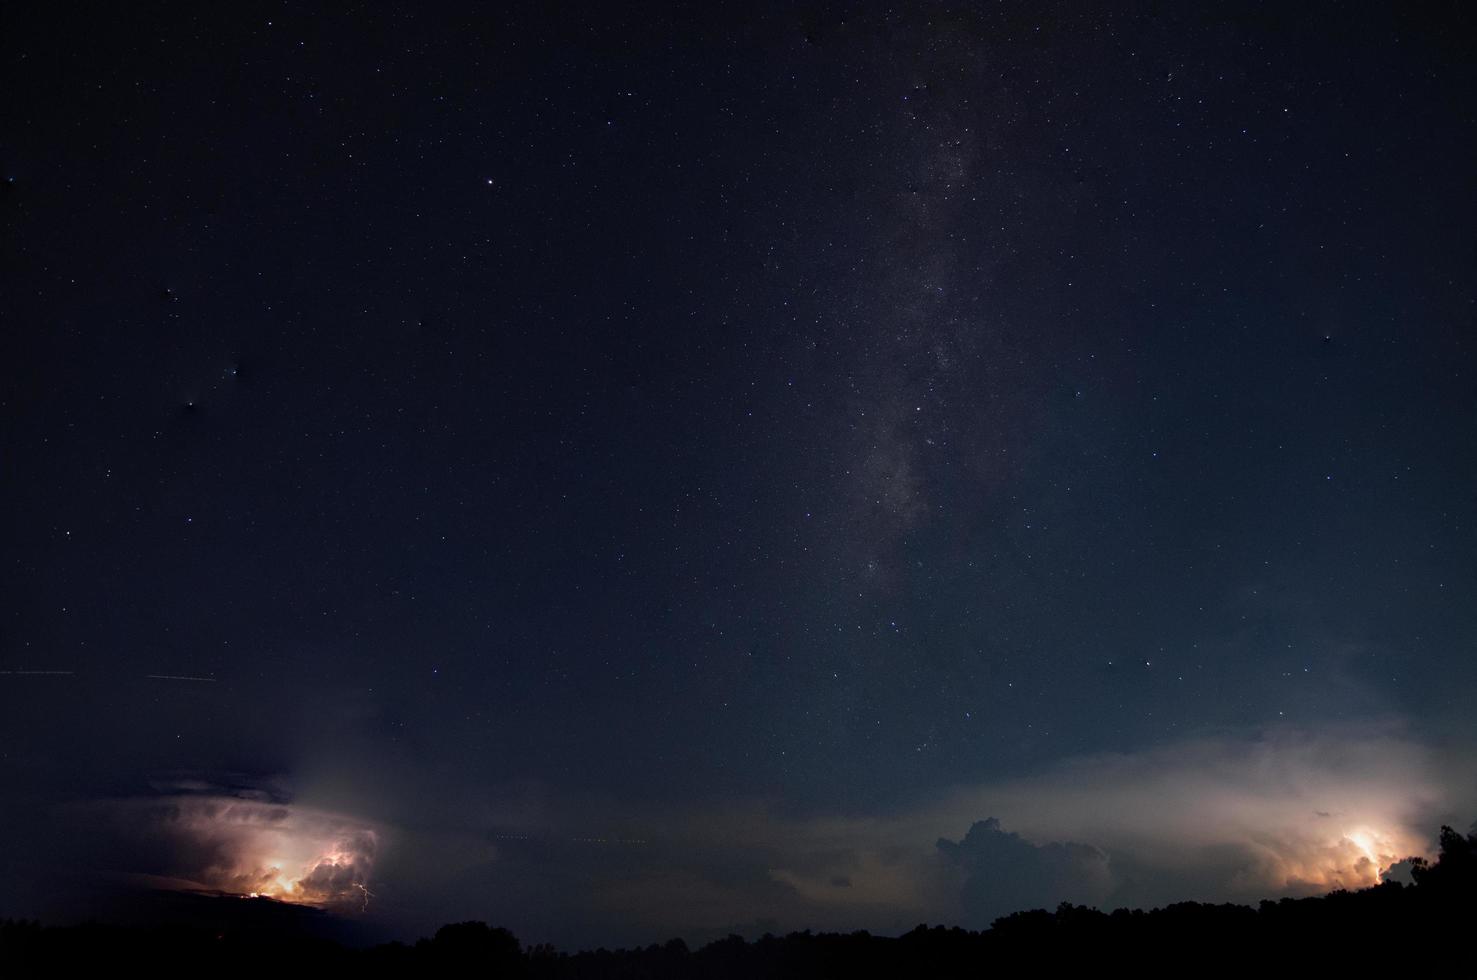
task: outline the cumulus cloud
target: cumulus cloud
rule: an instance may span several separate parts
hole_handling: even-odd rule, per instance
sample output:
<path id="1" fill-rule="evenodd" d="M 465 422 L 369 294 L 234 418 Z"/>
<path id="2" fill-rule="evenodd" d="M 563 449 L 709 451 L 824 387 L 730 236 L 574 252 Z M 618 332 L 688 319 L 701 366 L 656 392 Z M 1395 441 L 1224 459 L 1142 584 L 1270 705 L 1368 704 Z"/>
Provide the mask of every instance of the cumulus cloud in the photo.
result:
<path id="1" fill-rule="evenodd" d="M 1202 737 L 1134 753 L 1104 754 L 1068 760 L 1033 777 L 964 786 L 898 813 L 863 817 L 787 816 L 755 802 L 665 818 L 675 846 L 643 851 L 613 877 L 595 876 L 589 892 L 595 902 L 607 896 L 609 914 L 638 915 L 651 933 L 689 928 L 689 935 L 762 918 L 772 927 L 895 930 L 923 921 L 984 925 L 1014 910 L 1068 901 L 1105 907 L 1148 906 L 1181 900 L 1242 901 L 1368 886 L 1405 857 L 1429 852 L 1434 830 L 1441 822 L 1458 822 L 1477 801 L 1455 788 L 1467 784 L 1437 752 L 1395 727 L 1365 726 L 1315 732 L 1287 730 Z"/>
<path id="2" fill-rule="evenodd" d="M 203 783 L 189 792 L 145 799 L 110 801 L 102 806 L 143 866 L 135 869 L 153 881 L 206 891 L 263 896 L 347 912 L 364 906 L 382 831 L 355 818 L 269 798 L 260 790 L 227 796 L 214 784 Z M 169 788 L 186 788 L 176 781 Z"/>
<path id="3" fill-rule="evenodd" d="M 1110 893 L 1112 881 L 1107 854 L 1092 845 L 1070 842 L 1054 842 L 1038 845 L 1002 828 L 998 819 L 992 817 L 974 824 L 963 839 L 957 842 L 941 838 L 936 846 L 947 863 L 964 871 L 960 900 L 970 925 L 982 926 L 1013 911 L 1042 907 L 1050 908 L 1063 901 L 1087 904 L 1098 904 Z"/>
<path id="4" fill-rule="evenodd" d="M 1382 870 L 1413 854 L 1426 852 L 1435 825 L 1472 802 L 1452 795 L 1453 779 L 1430 749 L 1395 729 L 1346 729 L 1313 733 L 1288 730 L 1249 736 L 1204 737 L 1133 754 L 1107 754 L 1073 760 L 1034 777 L 960 790 L 935 808 L 934 815 L 988 812 L 1036 840 L 1084 840 L 1109 854 L 1113 884 L 1108 897 L 1140 904 L 1184 898 L 1249 899 L 1268 895 L 1307 893 L 1375 884 Z"/>
<path id="5" fill-rule="evenodd" d="M 795 813 L 765 800 L 725 800 L 656 808 L 511 786 L 477 801 L 437 802 L 435 785 L 378 775 L 372 785 L 398 787 L 392 798 L 419 804 L 397 813 L 340 790 L 332 807 L 307 806 L 284 788 L 214 784 L 191 777 L 160 782 L 156 797 L 107 804 L 113 830 L 126 830 L 129 870 L 169 877 L 173 886 L 269 895 L 344 911 L 360 911 L 366 887 L 377 893 L 369 914 L 386 916 L 413 935 L 448 921 L 477 917 L 506 926 L 533 941 L 643 943 L 680 935 L 692 942 L 723 935 L 808 928 L 900 932 L 922 922 L 986 925 L 999 914 L 1071 901 L 1104 907 L 1147 906 L 1180 900 L 1239 901 L 1365 885 L 1408 855 L 1427 853 L 1440 823 L 1466 826 L 1475 803 L 1469 755 L 1441 753 L 1397 726 L 1208 735 L 1142 751 L 1073 758 L 1029 777 L 977 782 L 886 813 Z"/>

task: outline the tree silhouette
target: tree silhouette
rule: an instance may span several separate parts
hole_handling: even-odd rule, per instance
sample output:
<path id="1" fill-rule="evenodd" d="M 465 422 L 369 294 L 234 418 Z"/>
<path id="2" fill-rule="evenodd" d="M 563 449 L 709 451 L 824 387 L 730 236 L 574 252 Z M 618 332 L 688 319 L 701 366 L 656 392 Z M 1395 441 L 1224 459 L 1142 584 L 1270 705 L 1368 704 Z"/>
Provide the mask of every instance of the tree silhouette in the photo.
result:
<path id="1" fill-rule="evenodd" d="M 510 931 L 502 928 L 494 928 L 481 921 L 466 921 L 441 927 L 427 946 L 428 959 L 442 970 L 449 968 L 471 975 L 496 977 L 495 978 L 526 976 L 526 963 L 520 943 Z"/>
<path id="2" fill-rule="evenodd" d="M 1421 858 L 1413 858 L 1411 872 L 1413 880 L 1421 888 L 1455 895 L 1466 893 L 1469 897 L 1477 886 L 1477 834 L 1464 836 L 1448 825 L 1441 828 L 1439 840 L 1440 852 L 1435 865 Z"/>

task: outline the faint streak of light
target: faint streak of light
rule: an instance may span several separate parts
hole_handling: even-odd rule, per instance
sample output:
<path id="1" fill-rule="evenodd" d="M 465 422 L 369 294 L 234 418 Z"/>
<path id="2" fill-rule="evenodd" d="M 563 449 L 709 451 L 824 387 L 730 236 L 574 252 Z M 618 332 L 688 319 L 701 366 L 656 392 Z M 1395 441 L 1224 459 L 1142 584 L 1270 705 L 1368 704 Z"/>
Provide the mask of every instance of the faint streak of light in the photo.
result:
<path id="1" fill-rule="evenodd" d="M 7 669 L 0 669 L 0 676 L 75 676 L 78 671 L 70 670 Z M 218 679 L 214 677 L 209 677 L 185 675 L 174 675 L 148 674 L 144 678 L 151 679 L 215 683 Z"/>
<path id="2" fill-rule="evenodd" d="M 568 837 L 563 840 L 574 843 L 588 843 L 630 845 L 644 845 L 650 843 L 645 839 L 610 837 Z M 549 841 L 553 838 L 530 834 L 495 834 L 491 837 L 496 840 L 513 841 Z"/>
<path id="3" fill-rule="evenodd" d="M 360 890 L 363 895 L 363 902 L 361 906 L 361 912 L 367 911 L 369 900 L 374 897 L 372 892 L 370 892 L 364 884 L 359 882 L 354 882 L 352 886 Z"/>

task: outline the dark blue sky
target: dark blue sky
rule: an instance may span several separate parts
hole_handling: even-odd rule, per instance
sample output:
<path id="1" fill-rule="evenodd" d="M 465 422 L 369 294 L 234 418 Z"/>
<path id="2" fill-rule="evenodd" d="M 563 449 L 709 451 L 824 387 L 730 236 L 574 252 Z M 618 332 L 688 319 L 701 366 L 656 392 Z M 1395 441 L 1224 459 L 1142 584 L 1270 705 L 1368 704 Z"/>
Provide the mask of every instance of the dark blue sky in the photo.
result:
<path id="1" fill-rule="evenodd" d="M 1150 812 L 1208 773 L 1259 802 L 1235 831 L 1187 835 L 1208 850 L 1283 833 L 1290 855 L 1364 833 L 1299 824 L 1328 794 L 1394 821 L 1373 829 L 1400 845 L 1472 818 L 1471 706 L 1477 683 L 1472 18 L 1456 5 L 1045 7 L 994 4 L 912 10 L 637 11 L 362 8 L 330 14 L 280 6 L 15 12 L 3 34 L 3 439 L 6 559 L 0 572 L 0 774 L 10 795 L 0 913 L 75 908 L 75 883 L 148 873 L 217 885 L 227 844 L 110 844 L 117 816 L 189 794 L 325 811 L 380 834 L 362 870 L 390 929 L 481 916 L 570 943 L 734 928 L 974 914 L 979 884 L 948 879 L 951 841 L 992 815 L 1050 855 L 1098 847 L 1094 899 L 1212 893 L 1246 870 L 1133 851 L 1133 823 L 1053 824 L 1055 790 L 1086 765 Z M 1350 789 L 1370 757 L 1419 781 Z M 1278 775 L 1269 786 L 1227 761 L 1265 754 Z M 1274 871 L 1254 880 L 1268 894 L 1322 878 Z"/>

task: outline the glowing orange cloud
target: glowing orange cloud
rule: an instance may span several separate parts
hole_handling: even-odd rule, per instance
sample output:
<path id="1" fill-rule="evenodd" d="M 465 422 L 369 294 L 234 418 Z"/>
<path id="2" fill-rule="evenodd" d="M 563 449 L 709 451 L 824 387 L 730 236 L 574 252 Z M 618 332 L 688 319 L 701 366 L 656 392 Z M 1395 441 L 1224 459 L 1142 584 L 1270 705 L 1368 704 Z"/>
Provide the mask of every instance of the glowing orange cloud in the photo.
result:
<path id="1" fill-rule="evenodd" d="M 1206 894 L 1241 899 L 1372 886 L 1399 860 L 1426 853 L 1431 826 L 1428 814 L 1445 798 L 1435 757 L 1420 744 L 1397 731 L 1349 728 L 1322 732 L 1270 731 L 1251 738 L 1202 737 L 1134 754 L 1106 754 L 1068 761 L 1043 774 L 961 793 L 947 804 L 955 811 L 996 814 L 1034 840 L 1087 840 L 1168 875 L 1200 868 Z"/>
<path id="2" fill-rule="evenodd" d="M 1418 834 L 1396 825 L 1378 827 L 1349 821 L 1321 835 L 1288 835 L 1266 845 L 1258 881 L 1250 881 L 1246 884 L 1261 884 L 1274 889 L 1301 892 L 1321 892 L 1339 888 L 1354 889 L 1369 887 L 1379 883 L 1384 873 L 1401 860 L 1425 852 L 1425 842 Z"/>
<path id="3" fill-rule="evenodd" d="M 177 865 L 173 875 L 203 889 L 349 911 L 366 908 L 370 896 L 370 878 L 381 835 L 374 827 L 355 819 L 302 806 L 220 796 L 178 796 L 149 807 L 155 819 L 146 822 L 154 832 L 161 832 L 172 843 Z"/>

